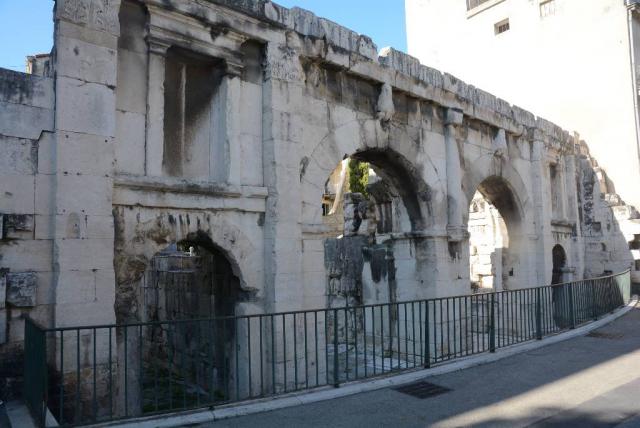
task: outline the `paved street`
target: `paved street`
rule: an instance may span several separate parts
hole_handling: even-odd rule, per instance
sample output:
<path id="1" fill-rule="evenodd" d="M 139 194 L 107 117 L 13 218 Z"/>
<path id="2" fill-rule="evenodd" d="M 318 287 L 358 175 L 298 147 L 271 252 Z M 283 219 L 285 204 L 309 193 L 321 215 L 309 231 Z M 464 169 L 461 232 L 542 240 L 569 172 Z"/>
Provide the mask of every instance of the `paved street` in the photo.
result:
<path id="1" fill-rule="evenodd" d="M 218 428 L 227 427 L 423 427 L 497 426 L 512 427 L 534 426 L 539 427 L 640 427 L 640 308 L 635 308 L 623 317 L 587 336 L 552 345 L 482 366 L 426 379 L 427 381 L 452 390 L 426 399 L 419 399 L 391 389 L 386 389 L 323 402 L 216 422 L 201 426 Z"/>

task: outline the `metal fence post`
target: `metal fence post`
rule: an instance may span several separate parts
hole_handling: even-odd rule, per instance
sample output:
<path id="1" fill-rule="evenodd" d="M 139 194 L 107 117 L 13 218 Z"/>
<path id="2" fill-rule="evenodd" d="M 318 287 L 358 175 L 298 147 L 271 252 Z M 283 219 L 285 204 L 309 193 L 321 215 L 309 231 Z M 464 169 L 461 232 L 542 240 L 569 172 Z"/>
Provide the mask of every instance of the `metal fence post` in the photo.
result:
<path id="1" fill-rule="evenodd" d="M 431 366 L 431 351 L 430 340 L 429 317 L 429 302 L 428 300 L 424 302 L 426 307 L 425 312 L 425 341 L 426 351 L 424 367 L 429 369 Z"/>
<path id="2" fill-rule="evenodd" d="M 542 340 L 542 318 L 541 295 L 541 289 L 539 286 L 536 290 L 536 336 L 537 340 Z"/>
<path id="3" fill-rule="evenodd" d="M 596 309 L 595 284 L 595 280 L 594 280 L 592 281 L 591 282 L 591 288 L 590 286 L 591 292 L 591 302 L 592 316 L 595 321 L 598 317 Z"/>
<path id="4" fill-rule="evenodd" d="M 576 325 L 575 307 L 574 300 L 574 284 L 573 283 L 569 284 L 568 283 L 569 291 L 569 307 L 570 315 L 571 329 L 575 329 Z"/>
<path id="5" fill-rule="evenodd" d="M 496 293 L 491 293 L 490 318 L 490 344 L 489 342 L 490 348 L 490 353 L 494 353 L 496 349 L 496 340 L 495 317 L 495 301 Z"/>
<path id="6" fill-rule="evenodd" d="M 338 368 L 339 370 L 338 346 L 338 314 L 336 309 L 334 309 L 334 339 L 333 343 L 334 347 L 334 359 L 333 363 L 334 367 L 333 366 L 334 374 L 334 387 L 338 388 L 340 383 L 339 380 L 339 373 Z"/>
<path id="7" fill-rule="evenodd" d="M 46 332 L 34 323 L 28 316 L 25 320 L 24 387 L 24 395 L 27 406 L 35 420 L 37 426 L 45 426 L 48 386 L 48 379 L 46 357 Z"/>

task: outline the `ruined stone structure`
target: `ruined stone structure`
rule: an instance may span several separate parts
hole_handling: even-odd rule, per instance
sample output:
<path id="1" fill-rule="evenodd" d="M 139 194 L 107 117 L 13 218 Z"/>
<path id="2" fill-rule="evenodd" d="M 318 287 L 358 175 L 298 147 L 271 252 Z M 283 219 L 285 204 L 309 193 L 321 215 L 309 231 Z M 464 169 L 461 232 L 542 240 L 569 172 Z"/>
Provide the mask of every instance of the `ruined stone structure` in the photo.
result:
<path id="1" fill-rule="evenodd" d="M 501 258 L 502 286 L 514 289 L 550 283 L 560 268 L 563 281 L 627 269 L 631 263 L 628 238 L 622 235 L 616 213 L 635 218 L 635 211 L 607 197 L 606 183 L 584 143 L 551 123 L 388 47 L 380 52 L 368 38 L 300 9 L 286 9 L 268 1 L 210 0 L 57 0 L 55 8 L 55 46 L 49 61 L 38 59 L 37 75 L 0 70 L 0 212 L 2 228 L 0 246 L 0 367 L 20 358 L 24 314 L 49 327 L 117 323 L 148 319 L 151 310 L 140 291 L 149 287 L 150 277 L 173 267 L 181 276 L 209 263 L 198 275 L 215 284 L 191 293 L 209 301 L 214 314 L 242 314 L 322 307 L 338 304 L 400 301 L 470 293 L 469 208 L 477 192 L 497 210 L 508 232 L 508 249 Z M 371 183 L 370 200 L 346 193 L 342 237 L 323 218 L 323 196 L 331 173 L 347 157 L 368 162 L 381 181 Z M 560 245 L 565 254 L 564 264 L 554 269 L 553 250 Z M 175 267 L 190 249 L 195 261 Z"/>
<path id="2" fill-rule="evenodd" d="M 406 0 L 406 17 L 409 53 L 422 61 L 517 104 L 566 128 L 576 130 L 588 143 L 593 156 L 598 159 L 598 172 L 610 205 L 617 206 L 620 199 L 634 206 L 640 206 L 640 120 L 637 61 L 640 54 L 640 3 L 636 0 L 603 0 L 586 2 L 578 0 Z M 630 242 L 640 231 L 637 224 L 637 215 L 623 214 L 629 208 L 622 202 L 615 210 L 624 226 L 623 233 Z M 632 271 L 635 282 L 640 282 L 640 269 Z M 640 253 L 634 255 L 640 268 Z M 607 83 L 594 85 L 595 81 Z"/>

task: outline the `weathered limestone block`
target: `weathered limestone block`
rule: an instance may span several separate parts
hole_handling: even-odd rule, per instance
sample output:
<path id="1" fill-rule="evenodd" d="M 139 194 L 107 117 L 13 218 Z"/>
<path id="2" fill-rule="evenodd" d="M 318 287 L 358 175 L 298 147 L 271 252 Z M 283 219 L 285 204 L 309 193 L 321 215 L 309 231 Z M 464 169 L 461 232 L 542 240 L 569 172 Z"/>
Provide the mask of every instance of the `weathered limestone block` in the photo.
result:
<path id="1" fill-rule="evenodd" d="M 73 131 L 97 135 L 111 136 L 115 135 L 115 116 L 112 112 L 115 105 L 115 94 L 113 89 L 103 85 L 65 77 L 57 77 L 57 88 L 58 94 L 56 114 L 56 124 L 60 130 Z"/>
<path id="2" fill-rule="evenodd" d="M 21 239 L 28 238 L 33 236 L 32 232 L 34 231 L 34 216 L 25 214 L 11 214 L 4 216 L 4 239 Z"/>
<path id="3" fill-rule="evenodd" d="M 27 175 L 36 173 L 37 161 L 37 152 L 35 144 L 32 140 L 10 137 L 5 137 L 0 135 L 0 148 L 2 146 L 3 154 L 0 158 L 0 170 L 7 174 L 16 174 Z"/>
<path id="4" fill-rule="evenodd" d="M 110 86 L 116 86 L 117 66 L 117 52 L 116 50 L 96 45 L 79 40 L 61 36 L 58 39 L 56 45 L 56 51 L 58 58 L 57 63 L 57 75 L 80 79 L 89 82 L 98 83 Z"/>
<path id="5" fill-rule="evenodd" d="M 19 104 L 48 109 L 53 108 L 54 102 L 53 79 L 41 77 L 0 68 L 0 101 L 2 101 L 14 104 Z"/>
<path id="6" fill-rule="evenodd" d="M 108 32 L 117 35 L 119 32 L 119 27 L 118 12 L 120 4 L 120 0 L 58 0 L 56 8 L 56 19 L 64 19 L 72 22 L 95 30 Z"/>
<path id="7" fill-rule="evenodd" d="M 24 272 L 20 273 L 9 273 L 6 275 L 7 281 L 7 290 L 6 301 L 13 306 L 18 307 L 32 307 L 36 305 L 37 277 L 36 272 Z"/>
<path id="8" fill-rule="evenodd" d="M 42 131 L 52 131 L 54 124 L 53 112 L 51 109 L 11 103 L 7 103 L 0 101 L 0 134 L 7 136 L 37 140 Z"/>
<path id="9" fill-rule="evenodd" d="M 0 212 L 6 213 L 29 213 L 34 211 L 34 175 L 15 175 L 17 174 L 4 175 L 0 174 L 0 201 Z M 0 123 L 3 121 L 0 117 Z M 2 108 L 0 105 L 0 112 Z"/>

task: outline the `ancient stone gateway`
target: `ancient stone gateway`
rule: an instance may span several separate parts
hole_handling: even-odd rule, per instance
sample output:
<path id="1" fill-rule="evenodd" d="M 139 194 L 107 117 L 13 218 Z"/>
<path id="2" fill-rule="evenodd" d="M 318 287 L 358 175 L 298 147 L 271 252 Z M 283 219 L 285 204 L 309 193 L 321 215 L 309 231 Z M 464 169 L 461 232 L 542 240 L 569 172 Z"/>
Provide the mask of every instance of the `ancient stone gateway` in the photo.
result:
<path id="1" fill-rule="evenodd" d="M 0 213 L 3 218 L 0 285 L 23 299 L 0 301 L 0 349 L 6 361 L 20 354 L 23 313 L 50 327 L 147 321 L 170 307 L 148 306 L 145 289 L 169 287 L 167 280 L 152 281 L 170 270 L 179 278 L 213 278 L 218 265 L 227 284 L 189 294 L 212 304 L 187 308 L 192 316 L 206 306 L 213 315 L 242 315 L 465 295 L 483 289 L 514 290 L 552 283 L 554 245 L 564 248 L 563 281 L 627 270 L 632 260 L 617 218 L 627 221 L 638 213 L 618 201 L 616 218 L 611 208 L 615 195 L 606 194 L 605 177 L 592 160 L 585 143 L 551 123 L 388 47 L 379 52 L 370 39 L 299 8 L 289 10 L 268 1 L 195 0 L 56 0 L 55 53 L 41 77 L 0 70 L 0 118 L 1 159 L 19 159 L 16 164 L 2 164 Z M 342 187 L 341 217 L 329 223 L 323 204 L 337 197 L 326 192 L 336 168 L 350 158 L 370 167 L 369 200 Z M 112 336 L 86 336 L 87 344 L 114 340 L 122 353 L 128 339 L 114 332 Z M 476 238 L 485 230 L 493 230 L 494 239 Z M 165 290 L 154 298 L 167 300 Z"/>

